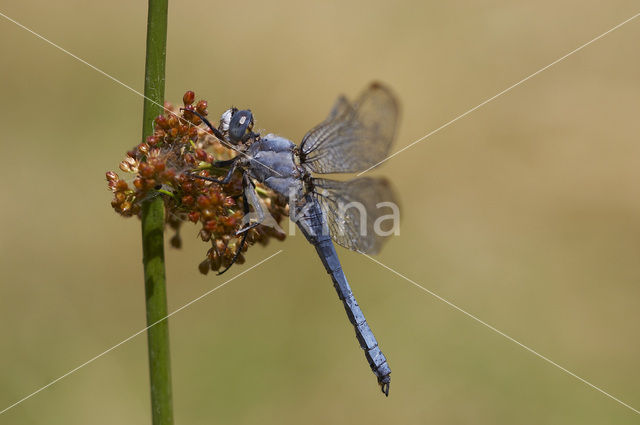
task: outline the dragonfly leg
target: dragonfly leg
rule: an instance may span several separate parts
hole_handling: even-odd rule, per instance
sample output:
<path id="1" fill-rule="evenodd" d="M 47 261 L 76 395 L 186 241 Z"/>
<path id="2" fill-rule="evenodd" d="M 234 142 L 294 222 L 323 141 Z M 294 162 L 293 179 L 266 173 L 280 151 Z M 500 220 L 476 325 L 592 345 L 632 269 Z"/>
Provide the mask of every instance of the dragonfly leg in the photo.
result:
<path id="1" fill-rule="evenodd" d="M 243 211 L 245 216 L 250 213 L 249 206 L 249 202 L 246 201 L 246 191 L 252 191 L 255 195 L 255 188 L 246 174 L 243 177 L 243 186 L 245 194 L 245 202 L 243 202 Z M 222 271 L 217 273 L 218 276 L 226 272 L 237 260 L 242 251 L 248 235 L 248 232 L 244 232 L 240 243 L 236 251 L 232 260 L 228 266 Z M 247 187 L 247 183 L 251 185 L 251 187 Z"/>
<path id="2" fill-rule="evenodd" d="M 237 158 L 233 158 L 233 159 L 217 161 L 214 161 L 212 164 L 213 167 L 220 168 L 224 168 L 228 167 L 232 165 L 236 162 Z"/>
<path id="3" fill-rule="evenodd" d="M 237 167 L 236 160 L 232 159 L 227 161 L 215 161 L 212 165 L 215 167 L 224 167 L 229 166 L 229 169 L 225 177 L 221 179 L 203 176 L 195 174 L 190 174 L 195 178 L 203 180 L 210 181 L 223 185 L 227 184 L 230 182 Z"/>
<path id="4" fill-rule="evenodd" d="M 226 141 L 223 134 L 215 127 L 213 126 L 209 120 L 200 114 L 196 111 L 191 109 L 188 111 L 195 115 L 207 125 L 211 130 L 215 136 L 217 138 L 222 141 Z M 185 108 L 181 108 L 181 110 L 185 110 Z"/>
<path id="5" fill-rule="evenodd" d="M 248 233 L 244 233 L 244 234 L 241 241 L 239 246 L 236 251 L 232 260 L 228 266 L 223 270 L 217 273 L 218 276 L 221 275 L 227 271 L 237 260 L 242 251 L 243 247 L 246 242 L 247 237 Z"/>

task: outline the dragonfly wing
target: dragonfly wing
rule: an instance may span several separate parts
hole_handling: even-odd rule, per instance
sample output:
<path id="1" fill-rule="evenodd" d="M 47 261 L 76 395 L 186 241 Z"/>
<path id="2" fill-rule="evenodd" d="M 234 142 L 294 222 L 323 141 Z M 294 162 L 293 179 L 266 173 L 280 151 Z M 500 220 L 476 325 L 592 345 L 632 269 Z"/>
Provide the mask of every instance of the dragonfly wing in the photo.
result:
<path id="1" fill-rule="evenodd" d="M 340 181 L 325 179 L 312 179 L 313 187 L 312 195 L 318 202 L 326 219 L 332 239 L 338 244 L 349 249 L 373 254 L 379 251 L 389 232 L 388 220 L 378 220 L 383 217 L 398 213 L 398 209 L 382 203 L 392 203 L 397 206 L 394 193 L 387 179 L 364 177 L 345 181 Z M 396 221 L 400 217 L 396 217 L 391 224 L 400 225 Z"/>
<path id="2" fill-rule="evenodd" d="M 391 91 L 378 83 L 374 83 L 367 88 L 352 105 L 343 96 L 338 99 L 327 119 L 306 134 L 301 144 L 301 162 L 311 171 L 317 173 L 349 173 L 363 171 L 387 157 L 396 131 L 398 116 L 398 104 Z"/>

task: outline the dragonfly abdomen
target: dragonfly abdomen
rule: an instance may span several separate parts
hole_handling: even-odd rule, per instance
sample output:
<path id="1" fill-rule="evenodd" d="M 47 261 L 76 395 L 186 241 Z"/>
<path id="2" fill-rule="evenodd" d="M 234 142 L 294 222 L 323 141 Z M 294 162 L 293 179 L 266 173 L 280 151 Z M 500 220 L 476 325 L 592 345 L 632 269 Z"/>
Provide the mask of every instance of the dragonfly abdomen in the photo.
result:
<path id="1" fill-rule="evenodd" d="M 316 249 L 333 281 L 337 293 L 343 304 L 348 317 L 355 330 L 356 335 L 361 347 L 365 352 L 365 356 L 373 372 L 376 376 L 383 392 L 388 396 L 391 371 L 385 357 L 379 347 L 376 339 L 365 318 L 363 313 L 356 300 L 348 283 L 339 261 L 335 248 L 331 239 L 325 239 L 316 243 Z"/>
<path id="2" fill-rule="evenodd" d="M 388 396 L 391 372 L 385 357 L 382 353 L 374 336 L 354 296 L 344 273 L 334 245 L 329 233 L 325 218 L 317 201 L 307 193 L 302 204 L 290 206 L 292 213 L 292 217 L 307 239 L 315 248 L 325 268 L 332 280 L 339 297 L 343 304 L 350 322 L 354 327 L 356 335 L 361 347 L 365 352 L 365 356 L 384 394 Z"/>

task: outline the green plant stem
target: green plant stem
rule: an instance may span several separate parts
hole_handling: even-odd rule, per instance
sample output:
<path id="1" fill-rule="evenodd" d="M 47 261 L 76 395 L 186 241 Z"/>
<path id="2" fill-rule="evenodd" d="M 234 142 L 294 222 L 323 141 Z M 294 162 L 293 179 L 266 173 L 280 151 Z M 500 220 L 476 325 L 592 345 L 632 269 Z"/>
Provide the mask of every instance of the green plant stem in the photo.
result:
<path id="1" fill-rule="evenodd" d="M 143 260 L 145 281 L 146 313 L 148 329 L 148 345 L 152 414 L 152 425 L 173 425 L 173 415 L 168 324 L 167 312 L 166 280 L 164 258 L 164 205 L 160 196 L 143 203 L 141 220 L 142 224 Z M 152 134 L 154 118 L 163 112 L 165 77 L 165 68 L 168 0 L 148 0 L 148 14 L 144 95 L 145 95 L 143 115 L 143 139 Z"/>

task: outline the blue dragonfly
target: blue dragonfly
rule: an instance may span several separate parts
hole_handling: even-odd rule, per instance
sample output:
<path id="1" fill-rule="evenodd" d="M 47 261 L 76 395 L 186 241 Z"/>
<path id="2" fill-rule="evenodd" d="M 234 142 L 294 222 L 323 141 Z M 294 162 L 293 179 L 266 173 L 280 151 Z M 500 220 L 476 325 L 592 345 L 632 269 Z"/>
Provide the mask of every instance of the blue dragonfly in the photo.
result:
<path id="1" fill-rule="evenodd" d="M 382 202 L 394 202 L 395 197 L 388 181 L 383 178 L 362 177 L 344 181 L 316 178 L 312 174 L 355 173 L 369 169 L 387 157 L 396 132 L 398 117 L 398 103 L 390 90 L 379 83 L 373 83 L 352 103 L 342 96 L 338 98 L 328 117 L 305 135 L 299 147 L 288 139 L 272 134 L 263 136 L 253 132 L 254 119 L 251 111 L 232 108 L 223 113 L 217 129 L 204 117 L 194 112 L 211 130 L 217 138 L 230 144 L 241 154 L 230 160 L 213 162 L 214 167 L 228 168 L 226 176 L 219 179 L 195 175 L 193 176 L 226 185 L 235 171 L 243 172 L 244 224 L 238 235 L 243 234 L 236 256 L 240 253 L 246 240 L 247 231 L 263 222 L 265 214 L 255 190 L 254 180 L 289 198 L 290 218 L 314 247 L 332 281 L 370 366 L 377 379 L 383 393 L 388 397 L 391 370 L 353 294 L 343 270 L 333 242 L 352 250 L 368 253 L 377 253 L 387 236 L 374 227 L 382 215 L 378 205 Z"/>

